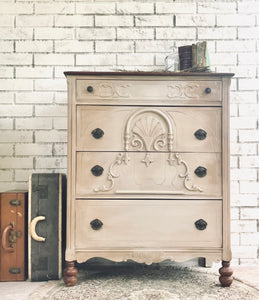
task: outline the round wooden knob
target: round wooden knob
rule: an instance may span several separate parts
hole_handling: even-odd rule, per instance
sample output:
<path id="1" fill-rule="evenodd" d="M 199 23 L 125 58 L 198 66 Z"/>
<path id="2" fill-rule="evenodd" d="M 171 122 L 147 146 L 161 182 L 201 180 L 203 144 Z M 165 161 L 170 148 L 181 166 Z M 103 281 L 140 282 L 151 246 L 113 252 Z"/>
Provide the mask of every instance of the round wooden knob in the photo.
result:
<path id="1" fill-rule="evenodd" d="M 194 172 L 198 177 L 205 177 L 207 174 L 207 169 L 204 167 L 200 166 L 196 168 Z"/>
<path id="2" fill-rule="evenodd" d="M 104 135 L 104 131 L 102 129 L 98 128 L 94 129 L 91 133 L 92 135 L 95 139 L 99 139 Z"/>
<path id="3" fill-rule="evenodd" d="M 200 219 L 196 221 L 195 224 L 196 228 L 199 230 L 205 230 L 207 226 L 207 222 L 205 220 L 201 219 Z"/>
<path id="4" fill-rule="evenodd" d="M 101 176 L 104 170 L 101 166 L 97 165 L 95 166 L 91 169 L 92 174 L 95 176 Z"/>
<path id="5" fill-rule="evenodd" d="M 87 89 L 87 90 L 89 93 L 93 92 L 93 87 L 92 86 L 88 86 Z"/>
<path id="6" fill-rule="evenodd" d="M 206 139 L 207 133 L 207 132 L 202 129 L 198 129 L 194 134 L 195 136 L 198 140 L 202 140 Z"/>
<path id="7" fill-rule="evenodd" d="M 95 219 L 91 221 L 90 224 L 92 229 L 95 230 L 99 230 L 103 225 L 102 221 L 99 220 L 99 219 Z"/>
<path id="8" fill-rule="evenodd" d="M 205 91 L 206 94 L 210 94 L 211 92 L 211 88 L 206 88 Z"/>

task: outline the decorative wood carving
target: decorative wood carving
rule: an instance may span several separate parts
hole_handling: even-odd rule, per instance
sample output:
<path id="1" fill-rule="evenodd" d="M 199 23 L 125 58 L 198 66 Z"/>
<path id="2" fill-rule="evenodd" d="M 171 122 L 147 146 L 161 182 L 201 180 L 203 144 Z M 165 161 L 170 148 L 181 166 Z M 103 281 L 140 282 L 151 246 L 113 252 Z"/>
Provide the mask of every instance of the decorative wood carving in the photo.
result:
<path id="1" fill-rule="evenodd" d="M 104 98 L 128 98 L 131 96 L 130 93 L 129 89 L 130 85 L 128 84 L 118 84 L 107 82 L 102 82 L 104 83 L 97 84 L 94 88 L 94 92 L 95 96 L 101 97 Z"/>

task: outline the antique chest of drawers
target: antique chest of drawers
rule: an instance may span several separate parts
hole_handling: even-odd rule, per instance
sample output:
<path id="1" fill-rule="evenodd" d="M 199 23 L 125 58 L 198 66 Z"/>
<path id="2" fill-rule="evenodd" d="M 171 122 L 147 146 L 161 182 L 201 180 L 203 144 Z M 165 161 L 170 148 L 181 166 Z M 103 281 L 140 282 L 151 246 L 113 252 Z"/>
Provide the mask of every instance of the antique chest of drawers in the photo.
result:
<path id="1" fill-rule="evenodd" d="M 68 168 L 66 268 L 64 272 L 64 279 L 67 285 L 75 285 L 77 272 L 73 261 L 83 262 L 92 257 L 101 257 L 115 261 L 124 261 L 128 259 L 149 264 L 167 259 L 182 261 L 197 257 L 204 257 L 208 266 L 213 261 L 223 260 L 220 280 L 223 286 L 229 286 L 232 280 L 229 265 L 231 258 L 230 244 L 229 179 L 229 89 L 232 74 L 206 73 L 158 73 L 130 72 L 126 73 L 92 72 L 66 72 L 68 86 Z"/>

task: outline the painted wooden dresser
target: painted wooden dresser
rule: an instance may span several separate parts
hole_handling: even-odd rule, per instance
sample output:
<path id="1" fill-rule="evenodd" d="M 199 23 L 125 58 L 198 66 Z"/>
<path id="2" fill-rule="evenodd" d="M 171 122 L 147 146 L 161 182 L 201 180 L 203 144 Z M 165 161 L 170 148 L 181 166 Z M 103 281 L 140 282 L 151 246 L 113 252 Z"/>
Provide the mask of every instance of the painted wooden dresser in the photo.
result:
<path id="1" fill-rule="evenodd" d="M 69 286 L 75 285 L 77 271 L 73 262 L 83 262 L 93 257 L 100 257 L 116 261 L 132 260 L 149 264 L 167 259 L 182 261 L 198 257 L 204 257 L 208 266 L 212 261 L 222 260 L 223 266 L 220 270 L 220 280 L 223 286 L 229 286 L 232 281 L 232 271 L 228 265 L 231 259 L 230 240 L 229 158 L 229 87 L 232 74 L 227 73 L 199 73 L 89 72 L 65 72 L 68 84 L 68 168 L 66 269 L 64 271 L 64 281 Z"/>

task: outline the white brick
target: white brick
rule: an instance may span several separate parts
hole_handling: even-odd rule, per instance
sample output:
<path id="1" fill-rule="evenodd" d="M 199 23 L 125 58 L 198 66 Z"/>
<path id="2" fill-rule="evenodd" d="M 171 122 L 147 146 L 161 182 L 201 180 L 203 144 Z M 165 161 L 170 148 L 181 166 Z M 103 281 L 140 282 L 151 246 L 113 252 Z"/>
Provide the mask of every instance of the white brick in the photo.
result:
<path id="1" fill-rule="evenodd" d="M 211 15 L 189 15 L 185 14 L 187 15 L 176 15 L 176 26 L 186 26 L 190 27 L 201 26 L 199 27 L 206 26 L 215 26 L 216 22 L 215 16 Z"/>
<path id="2" fill-rule="evenodd" d="M 236 65 L 237 59 L 237 55 L 233 53 L 231 55 L 228 53 L 211 53 L 210 56 L 210 61 L 211 65 Z"/>
<path id="3" fill-rule="evenodd" d="M 63 155 L 67 155 L 67 145 L 66 143 L 64 144 L 54 144 L 54 148 L 53 155 L 57 155 L 58 156 Z"/>
<path id="4" fill-rule="evenodd" d="M 13 41 L 0 41 L 0 52 L 13 52 L 14 48 Z"/>
<path id="5" fill-rule="evenodd" d="M 232 117 L 236 117 L 238 114 L 238 105 L 236 104 L 230 104 L 230 116 Z"/>
<path id="6" fill-rule="evenodd" d="M 239 115 L 242 116 L 253 116 L 258 117 L 259 113 L 259 104 L 239 104 Z M 258 79 L 258 83 L 259 85 L 259 81 Z"/>
<path id="7" fill-rule="evenodd" d="M 0 78 L 13 78 L 14 74 L 14 68 L 12 67 L 2 67 L 1 65 L 0 70 Z"/>
<path id="8" fill-rule="evenodd" d="M 94 45 L 92 41 L 85 41 L 69 40 L 66 40 L 62 41 L 55 41 L 55 51 L 56 53 L 61 52 L 73 52 L 77 53 L 84 52 L 82 53 L 89 52 L 93 52 L 94 48 Z"/>
<path id="9" fill-rule="evenodd" d="M 13 103 L 14 95 L 13 93 L 9 92 L 1 92 L 0 90 L 0 103 L 4 103 L 9 104 Z"/>
<path id="10" fill-rule="evenodd" d="M 57 79 L 53 80 L 49 79 L 36 79 L 35 82 L 35 90 L 38 91 L 66 91 L 67 89 L 66 80 L 64 79 Z"/>
<path id="11" fill-rule="evenodd" d="M 5 182 L 12 181 L 12 171 L 6 170 L 1 170 L 0 175 L 0 181 L 3 182 L 3 181 Z"/>
<path id="12" fill-rule="evenodd" d="M 253 65 L 248 66 L 247 64 L 246 66 L 242 65 L 244 66 L 239 66 L 225 67 L 225 65 L 222 69 L 222 66 L 217 67 L 217 71 L 234 73 L 235 74 L 235 78 L 252 78 L 256 77 L 256 66 L 251 66 Z"/>
<path id="13" fill-rule="evenodd" d="M 153 65 L 154 61 L 154 58 L 152 54 L 123 54 L 119 56 L 118 57 L 118 65 Z"/>
<path id="14" fill-rule="evenodd" d="M 257 193 L 258 195 L 259 189 L 259 182 L 250 182 L 246 181 L 248 182 L 241 181 L 240 184 L 240 192 L 242 193 L 255 194 Z"/>
<path id="15" fill-rule="evenodd" d="M 231 194 L 231 205 L 234 206 L 240 206 L 238 207 L 247 206 L 257 206 L 257 195 L 255 194 L 235 194 Z M 242 217 L 244 211 L 242 207 L 241 214 L 241 219 L 247 219 L 246 217 Z M 249 216 L 249 212 L 250 212 L 249 210 L 248 214 Z M 252 218 L 250 219 L 254 219 L 256 218 Z"/>
<path id="16" fill-rule="evenodd" d="M 98 52 L 108 52 L 106 53 L 115 52 L 117 53 L 122 52 L 133 52 L 134 48 L 134 45 L 132 41 L 96 41 L 95 51 Z"/>
<path id="17" fill-rule="evenodd" d="M 67 106 L 63 105 L 39 105 L 35 107 L 35 114 L 36 116 L 45 117 L 58 117 L 67 116 Z"/>
<path id="18" fill-rule="evenodd" d="M 230 192 L 233 193 L 238 193 L 239 191 L 239 181 L 233 181 L 233 179 L 230 183 Z"/>
<path id="19" fill-rule="evenodd" d="M 234 219 L 238 220 L 239 218 L 239 208 L 231 208 L 231 220 L 236 220 Z"/>
<path id="20" fill-rule="evenodd" d="M 256 48 L 256 43 L 254 40 L 243 42 L 245 41 L 236 40 L 232 40 L 234 41 L 217 41 L 216 44 L 217 48 L 217 52 L 254 52 Z M 246 55 L 247 57 L 247 54 Z"/>
<path id="21" fill-rule="evenodd" d="M 232 156 L 230 158 L 230 167 L 233 168 L 237 168 L 238 166 L 238 157 Z"/>
<path id="22" fill-rule="evenodd" d="M 66 2 L 62 3 L 52 2 L 50 3 L 36 3 L 35 6 L 35 13 L 38 14 L 73 14 L 74 12 L 74 3 L 68 3 Z"/>
<path id="23" fill-rule="evenodd" d="M 3 192 L 7 191 L 8 190 L 12 190 L 16 189 L 15 190 L 19 189 L 20 190 L 24 190 L 28 189 L 28 184 L 27 182 L 25 183 L 9 182 L 5 182 L 7 183 L 1 183 L 0 186 L 0 191 Z"/>
<path id="24" fill-rule="evenodd" d="M 258 168 L 259 166 L 259 157 L 257 156 L 242 156 L 244 157 L 240 157 L 240 167 L 244 167 L 246 168 L 253 167 L 251 168 L 256 167 Z"/>
<path id="25" fill-rule="evenodd" d="M 231 151 L 231 154 L 240 155 L 248 155 L 257 154 L 256 144 L 252 144 L 250 143 L 246 144 L 242 143 L 243 144 L 237 143 L 231 143 L 230 147 Z"/>
<path id="26" fill-rule="evenodd" d="M 54 71 L 54 78 L 62 78 L 62 80 L 65 76 L 64 75 L 64 71 L 84 71 L 87 69 L 83 66 L 69 66 L 69 68 L 64 66 L 55 66 Z M 95 67 L 88 67 L 87 70 L 90 71 L 95 71 Z M 66 94 L 66 100 L 67 98 L 67 92 Z M 67 101 L 63 103 L 67 103 Z"/>
<path id="27" fill-rule="evenodd" d="M 240 180 L 238 181 L 246 180 L 257 180 L 257 171 L 254 169 L 246 169 L 242 168 L 240 169 L 231 169 L 231 173 L 230 171 L 231 176 L 231 180 Z"/>
<path id="28" fill-rule="evenodd" d="M 50 118 L 24 118 L 20 119 L 16 119 L 16 129 L 52 129 L 52 119 Z"/>
<path id="29" fill-rule="evenodd" d="M 115 65 L 116 63 L 116 58 L 115 54 L 80 54 L 76 55 L 76 65 L 85 65 L 94 66 L 99 65 L 103 66 L 108 65 Z"/>
<path id="30" fill-rule="evenodd" d="M 72 54 L 35 54 L 35 65 L 74 65 L 74 55 Z"/>
<path id="31" fill-rule="evenodd" d="M 5 158 L 1 158 L 1 168 L 6 169 L 15 169 L 32 168 L 33 166 L 33 159 L 32 157 L 28 158 L 19 158 L 7 157 L 3 157 Z"/>
<path id="32" fill-rule="evenodd" d="M 31 174 L 31 173 L 35 172 L 35 170 L 27 169 L 23 170 L 15 170 L 15 180 L 16 182 L 23 181 L 28 181 L 29 177 Z"/>
<path id="33" fill-rule="evenodd" d="M 6 2 L 2 2 L 1 5 L 1 14 L 32 14 L 33 12 L 33 4 L 31 3 L 26 4 L 20 3 L 11 3 L 8 1 Z"/>
<path id="34" fill-rule="evenodd" d="M 259 13 L 259 5 L 258 1 L 246 1 L 242 2 L 238 1 L 237 4 L 238 2 L 238 12 L 243 13 L 251 13 L 256 14 L 254 13 Z"/>
<path id="35" fill-rule="evenodd" d="M 133 26 L 133 16 L 96 16 L 95 19 L 95 26 L 111 27 L 122 26 Z"/>
<path id="36" fill-rule="evenodd" d="M 66 104 L 67 102 L 67 92 L 56 92 L 55 95 L 55 103 L 62 104 Z"/>
<path id="37" fill-rule="evenodd" d="M 240 261 L 239 259 L 241 267 L 243 265 L 247 267 L 248 266 L 252 266 L 254 267 L 259 265 L 259 261 L 257 257 L 257 259 L 242 259 L 241 257 Z"/>
<path id="38" fill-rule="evenodd" d="M 231 129 L 230 132 L 230 142 L 237 142 L 238 138 L 237 140 L 238 134 L 237 136 L 238 131 L 233 129 Z"/>
<path id="39" fill-rule="evenodd" d="M 198 5 L 198 13 L 206 13 L 219 14 L 226 13 L 224 14 L 231 13 L 236 13 L 236 3 L 226 2 L 216 2 L 208 1 L 206 2 L 199 2 Z"/>
<path id="40" fill-rule="evenodd" d="M 166 41 L 137 41 L 136 44 L 136 52 L 142 52 L 146 53 L 151 52 L 157 53 L 158 52 L 163 52 L 167 53 L 170 52 L 170 48 L 171 44 Z"/>
<path id="41" fill-rule="evenodd" d="M 35 39 L 44 39 L 49 40 L 62 39 L 60 40 L 67 39 L 73 39 L 74 35 L 74 30 L 71 28 L 59 28 L 45 27 L 43 28 L 35 28 Z"/>
<path id="42" fill-rule="evenodd" d="M 15 149 L 15 154 L 18 156 L 34 156 L 32 155 L 39 156 L 45 156 L 52 155 L 52 145 L 50 144 L 37 144 L 29 143 L 26 143 L 22 144 L 16 144 Z"/>
<path id="43" fill-rule="evenodd" d="M 16 94 L 16 102 L 19 103 L 41 103 L 39 104 L 48 103 L 52 103 L 54 98 L 54 94 L 51 92 L 22 92 Z"/>
<path id="44" fill-rule="evenodd" d="M 23 16 L 25 15 L 21 15 L 16 17 L 16 26 L 19 27 L 45 27 L 49 26 L 49 27 L 53 26 L 53 17 L 51 16 L 33 15 L 29 15 Z"/>
<path id="45" fill-rule="evenodd" d="M 32 54 L 17 54 L 19 53 L 5 54 L 1 53 L 0 56 L 0 64 L 3 65 L 31 65 L 32 63 Z"/>
<path id="46" fill-rule="evenodd" d="M 154 29 L 150 28 L 117 28 L 117 38 L 120 39 L 140 40 L 145 39 L 153 39 L 154 37 Z"/>
<path id="47" fill-rule="evenodd" d="M 230 120 L 230 126 L 231 128 L 240 129 L 256 129 L 257 125 L 257 120 L 254 116 L 254 118 L 248 117 L 232 117 Z"/>
<path id="48" fill-rule="evenodd" d="M 67 125 L 68 121 L 67 118 L 58 117 L 60 118 L 55 117 L 53 121 L 54 121 L 54 129 L 67 129 Z"/>
<path id="49" fill-rule="evenodd" d="M 35 139 L 37 143 L 45 142 L 46 143 L 52 143 L 50 142 L 57 143 L 62 143 L 67 142 L 67 133 L 66 131 L 56 130 L 50 130 L 48 131 L 36 131 L 35 134 Z"/>
<path id="50" fill-rule="evenodd" d="M 28 39 L 32 39 L 33 33 L 33 29 L 31 28 L 11 28 L 7 27 L 9 28 L 0 28 L 0 39 L 5 40 L 8 36 L 8 40 L 17 40 Z"/>
<path id="51" fill-rule="evenodd" d="M 241 39 L 257 39 L 259 34 L 259 27 L 255 27 L 245 28 L 240 27 L 239 29 L 238 27 L 238 38 Z"/>
<path id="52" fill-rule="evenodd" d="M 156 38 L 159 39 L 181 39 L 184 37 L 186 37 L 186 39 L 194 40 L 196 37 L 196 29 L 194 28 L 157 28 L 156 31 Z"/>
<path id="53" fill-rule="evenodd" d="M 7 16 L 1 15 L 0 20 L 0 27 L 13 27 L 14 25 L 14 16 L 10 16 L 6 15 Z"/>
<path id="54" fill-rule="evenodd" d="M 241 245 L 258 245 L 259 241 L 259 232 L 255 233 L 241 233 Z"/>
<path id="55" fill-rule="evenodd" d="M 114 14 L 115 12 L 115 3 L 107 3 L 104 2 L 100 3 L 76 3 L 76 13 L 79 14 Z"/>
<path id="56" fill-rule="evenodd" d="M 217 26 L 254 26 L 255 24 L 255 16 L 249 15 L 243 15 L 232 14 L 228 15 L 217 15 Z"/>
<path id="57" fill-rule="evenodd" d="M 77 29 L 77 39 L 82 40 L 111 40 L 115 39 L 116 35 L 115 30 L 114 28 L 109 28 L 105 27 L 105 28 L 83 28 Z"/>
<path id="58" fill-rule="evenodd" d="M 2 105 L 0 106 L 1 116 L 32 116 L 32 106 L 28 105 Z"/>
<path id="59" fill-rule="evenodd" d="M 247 91 L 252 90 L 250 91 L 255 90 L 259 90 L 259 79 L 239 79 L 239 80 L 238 84 L 239 83 L 238 87 L 239 85 L 239 90 L 245 90 Z"/>
<path id="60" fill-rule="evenodd" d="M 19 52 L 27 52 L 31 53 L 38 52 L 52 52 L 53 50 L 53 42 L 51 41 L 16 41 L 16 51 Z"/>
<path id="61" fill-rule="evenodd" d="M 239 53 L 238 56 L 238 64 L 243 65 L 254 65 L 259 64 L 259 53 L 256 53 L 250 52 L 248 56 L 247 53 Z"/>
<path id="62" fill-rule="evenodd" d="M 244 233 L 245 232 L 256 232 L 257 230 L 257 222 L 254 220 L 235 220 L 231 221 L 231 232 L 240 232 Z"/>
<path id="63" fill-rule="evenodd" d="M 189 2 L 188 5 L 185 3 L 173 3 L 160 2 L 156 3 L 156 13 L 159 14 L 163 14 L 186 13 L 195 13 L 196 11 L 196 3 L 193 3 Z"/>
<path id="64" fill-rule="evenodd" d="M 50 168 L 66 168 L 67 163 L 66 158 L 62 157 L 60 158 L 36 158 L 36 168 L 40 168 L 38 169 L 45 168 L 43 169 Z"/>
<path id="65" fill-rule="evenodd" d="M 17 91 L 24 90 L 32 90 L 33 88 L 33 82 L 32 80 L 24 79 L 0 79 L 0 90 L 6 91 L 9 90 L 19 90 Z"/>
<path id="66" fill-rule="evenodd" d="M 216 28 L 210 27 L 212 28 L 198 28 L 198 39 L 205 39 L 212 40 L 217 39 L 221 40 L 224 36 L 224 39 L 235 39 L 236 37 L 236 29 L 234 28 Z"/>
<path id="67" fill-rule="evenodd" d="M 240 213 L 241 219 L 256 220 L 258 219 L 259 212 L 259 208 L 253 207 L 255 208 L 241 208 L 241 215 Z"/>
<path id="68" fill-rule="evenodd" d="M 53 71 L 52 67 L 17 67 L 16 70 L 16 77 L 19 78 L 52 78 L 52 75 Z"/>
<path id="69" fill-rule="evenodd" d="M 259 140 L 259 130 L 240 130 L 239 132 L 239 136 L 240 142 L 258 142 Z"/>
<path id="70" fill-rule="evenodd" d="M 142 15 L 144 16 L 136 16 L 136 26 L 158 26 L 162 27 L 167 26 L 173 26 L 174 19 L 172 15 L 164 16 L 160 16 L 156 15 L 152 16 L 148 16 Z"/>
<path id="71" fill-rule="evenodd" d="M 94 20 L 93 16 L 77 15 L 72 15 L 74 16 L 69 15 L 63 16 L 64 15 L 60 15 L 55 17 L 55 26 L 58 27 L 89 27 L 93 26 L 94 22 Z"/>
<path id="72" fill-rule="evenodd" d="M 233 257 L 242 258 L 257 258 L 257 247 L 253 246 L 252 247 L 246 246 L 233 246 L 235 247 L 231 247 L 231 249 Z"/>
<path id="73" fill-rule="evenodd" d="M 3 129 L 13 129 L 13 120 L 10 118 L 11 119 L 7 118 L 0 118 L 0 127 L 1 131 Z M 2 117 L 2 114 L 1 115 Z"/>
<path id="74" fill-rule="evenodd" d="M 239 234 L 237 233 L 231 233 L 231 244 L 232 246 L 237 245 L 241 244 L 239 242 Z"/>
<path id="75" fill-rule="evenodd" d="M 143 13 L 146 14 L 150 14 L 154 13 L 154 7 L 153 3 L 143 3 L 129 2 L 125 2 L 123 3 L 117 3 L 117 13 L 120 14 L 139 14 Z"/>
<path id="76" fill-rule="evenodd" d="M 13 145 L 11 144 L 0 144 L 0 156 L 13 156 Z"/>
<path id="77" fill-rule="evenodd" d="M 237 91 L 239 92 L 231 92 L 230 95 L 231 103 L 235 103 L 242 104 L 246 103 L 250 104 L 258 102 L 257 101 L 257 96 L 255 91 L 247 92 Z"/>

